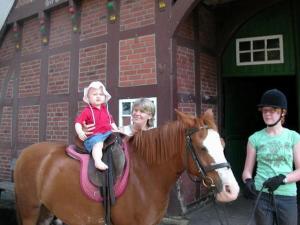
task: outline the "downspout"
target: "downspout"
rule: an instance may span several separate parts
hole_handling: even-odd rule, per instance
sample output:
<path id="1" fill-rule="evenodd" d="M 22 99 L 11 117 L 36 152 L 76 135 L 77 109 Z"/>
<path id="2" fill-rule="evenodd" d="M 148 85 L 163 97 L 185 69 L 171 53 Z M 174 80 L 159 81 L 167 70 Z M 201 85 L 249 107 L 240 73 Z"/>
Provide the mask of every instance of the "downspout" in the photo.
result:
<path id="1" fill-rule="evenodd" d="M 296 84 L 297 103 L 296 101 L 297 107 L 297 115 L 298 119 L 297 123 L 298 131 L 300 130 L 300 34 L 299 36 L 300 28 L 300 19 L 296 19 L 299 18 L 300 18 L 300 14 L 298 10 L 297 12 L 297 9 L 300 9 L 300 5 L 299 1 L 295 0 L 290 0 L 290 9 L 292 13 L 293 32 L 295 48 L 295 73 L 297 86 Z"/>

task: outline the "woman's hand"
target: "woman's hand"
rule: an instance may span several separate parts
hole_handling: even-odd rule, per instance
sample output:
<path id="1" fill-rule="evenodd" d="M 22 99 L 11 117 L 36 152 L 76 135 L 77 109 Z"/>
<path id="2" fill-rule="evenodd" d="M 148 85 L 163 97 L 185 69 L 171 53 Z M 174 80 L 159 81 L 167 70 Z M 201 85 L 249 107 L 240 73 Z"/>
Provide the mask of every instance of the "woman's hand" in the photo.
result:
<path id="1" fill-rule="evenodd" d="M 84 125 L 83 123 L 82 129 L 85 135 L 87 136 L 91 134 L 93 134 L 93 132 L 92 132 L 95 128 L 95 124 L 89 124 L 87 125 L 84 121 Z"/>
<path id="2" fill-rule="evenodd" d="M 84 131 L 81 132 L 80 133 L 79 131 L 78 136 L 81 141 L 85 141 L 87 138 L 87 137 Z"/>

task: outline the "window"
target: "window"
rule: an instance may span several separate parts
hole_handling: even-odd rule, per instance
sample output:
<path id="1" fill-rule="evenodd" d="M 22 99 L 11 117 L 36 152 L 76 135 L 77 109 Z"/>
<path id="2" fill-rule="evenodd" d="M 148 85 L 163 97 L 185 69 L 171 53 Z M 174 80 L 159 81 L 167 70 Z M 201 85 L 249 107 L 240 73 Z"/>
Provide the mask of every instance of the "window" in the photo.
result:
<path id="1" fill-rule="evenodd" d="M 274 35 L 270 36 L 264 36 L 260 37 L 244 38 L 236 39 L 236 62 L 238 66 L 247 65 L 273 64 L 284 63 L 283 54 L 283 39 L 282 35 Z"/>
<path id="2" fill-rule="evenodd" d="M 129 125 L 131 122 L 131 115 L 132 107 L 133 103 L 139 98 L 134 98 L 136 99 L 120 99 L 119 102 L 119 127 L 126 126 L 124 125 Z M 155 128 L 157 125 L 157 98 L 155 97 L 150 97 L 147 99 L 149 99 L 154 103 L 155 107 L 154 125 Z"/>

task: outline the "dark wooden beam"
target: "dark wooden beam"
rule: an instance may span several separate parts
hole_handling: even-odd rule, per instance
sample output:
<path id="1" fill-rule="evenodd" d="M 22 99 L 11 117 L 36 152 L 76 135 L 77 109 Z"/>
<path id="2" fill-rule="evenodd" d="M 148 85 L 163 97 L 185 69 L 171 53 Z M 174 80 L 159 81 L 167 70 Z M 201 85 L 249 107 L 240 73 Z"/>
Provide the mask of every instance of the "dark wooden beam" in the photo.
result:
<path id="1" fill-rule="evenodd" d="M 203 0 L 177 0 L 175 4 L 173 6 L 171 10 L 171 14 L 170 21 L 171 22 L 170 27 L 169 33 L 170 37 L 172 37 L 176 31 L 182 21 L 184 21 L 185 18 L 190 15 L 191 11 Z"/>
<path id="2" fill-rule="evenodd" d="M 23 19 L 29 18 L 35 16 L 39 14 L 39 12 L 49 10 L 49 9 L 57 7 L 63 4 L 68 4 L 69 2 L 69 0 L 46 0 L 44 1 L 36 1 L 27 4 L 18 8 L 14 8 L 9 15 L 7 19 L 6 24 L 11 24 L 15 22 L 25 20 Z"/>

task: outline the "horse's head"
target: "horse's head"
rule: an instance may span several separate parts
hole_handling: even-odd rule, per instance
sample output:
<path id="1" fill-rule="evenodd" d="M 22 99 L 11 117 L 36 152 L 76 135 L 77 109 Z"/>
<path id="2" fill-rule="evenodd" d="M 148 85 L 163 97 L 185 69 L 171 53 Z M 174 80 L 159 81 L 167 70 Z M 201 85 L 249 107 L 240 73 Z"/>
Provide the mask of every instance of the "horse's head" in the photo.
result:
<path id="1" fill-rule="evenodd" d="M 214 120 L 214 116 L 212 110 L 207 110 L 202 116 L 196 117 L 177 111 L 178 119 L 182 121 L 185 125 L 186 145 L 186 153 L 187 169 L 188 173 L 201 178 L 204 185 L 211 189 L 215 189 L 217 193 L 216 197 L 218 201 L 226 202 L 234 200 L 237 198 L 239 191 L 239 187 L 228 162 L 227 161 L 224 155 L 224 148 L 216 126 Z"/>

